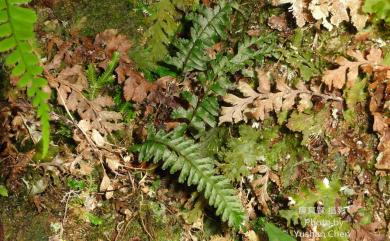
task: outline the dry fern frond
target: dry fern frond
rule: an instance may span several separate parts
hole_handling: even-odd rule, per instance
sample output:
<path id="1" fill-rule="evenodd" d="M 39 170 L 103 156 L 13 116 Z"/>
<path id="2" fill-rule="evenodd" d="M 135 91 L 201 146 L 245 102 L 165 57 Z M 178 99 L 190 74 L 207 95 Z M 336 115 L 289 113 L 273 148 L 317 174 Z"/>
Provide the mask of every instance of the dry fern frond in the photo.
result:
<path id="1" fill-rule="evenodd" d="M 271 199 L 267 191 L 268 185 L 268 183 L 270 179 L 277 183 L 280 183 L 278 176 L 277 176 L 273 173 L 271 171 L 269 167 L 265 165 L 260 165 L 252 169 L 252 171 L 253 175 L 258 174 L 262 175 L 258 178 L 253 180 L 250 184 L 251 187 L 255 195 L 260 208 L 265 214 L 269 215 L 270 211 L 267 202 L 272 200 Z"/>
<path id="2" fill-rule="evenodd" d="M 276 80 L 276 92 L 271 92 L 271 84 L 269 79 L 265 78 L 260 80 L 260 84 L 256 91 L 248 84 L 242 81 L 240 81 L 237 88 L 242 94 L 244 98 L 231 94 L 227 94 L 224 98 L 224 102 L 231 104 L 231 106 L 226 106 L 222 107 L 221 115 L 219 119 L 219 123 L 229 122 L 236 123 L 243 121 L 247 122 L 248 119 L 263 120 L 272 112 L 278 113 L 282 111 L 292 110 L 298 99 L 299 99 L 297 108 L 300 112 L 312 106 L 311 99 L 314 96 L 318 96 L 325 100 L 341 100 L 340 98 L 316 92 L 310 90 L 302 83 L 297 84 L 297 89 L 293 89 L 288 86 L 283 79 L 280 78 Z"/>
<path id="3" fill-rule="evenodd" d="M 314 0 L 310 1 L 306 0 L 274 0 L 273 3 L 275 5 L 279 5 L 289 3 L 291 4 L 290 10 L 293 14 L 296 19 L 296 22 L 299 27 L 303 27 L 309 21 L 312 16 L 314 19 L 322 21 L 322 24 L 326 29 L 331 30 L 335 27 L 337 27 L 344 21 L 350 22 L 359 30 L 363 29 L 368 19 L 368 15 L 360 14 L 360 8 L 362 4 L 362 0 Z"/>
<path id="4" fill-rule="evenodd" d="M 381 71 L 386 68 L 388 69 L 388 73 L 390 73 L 389 67 L 386 67 L 381 64 L 383 60 L 382 55 L 382 50 L 378 48 L 371 48 L 369 53 L 366 57 L 361 51 L 357 50 L 351 50 L 347 51 L 347 55 L 355 59 L 355 61 L 351 61 L 341 56 L 335 59 L 335 63 L 341 66 L 333 70 L 327 70 L 324 74 L 322 81 L 331 88 L 332 87 L 339 89 L 343 88 L 345 84 L 347 88 L 350 87 L 354 84 L 358 77 L 359 72 L 359 68 L 363 68 L 367 72 L 374 72 Z"/>

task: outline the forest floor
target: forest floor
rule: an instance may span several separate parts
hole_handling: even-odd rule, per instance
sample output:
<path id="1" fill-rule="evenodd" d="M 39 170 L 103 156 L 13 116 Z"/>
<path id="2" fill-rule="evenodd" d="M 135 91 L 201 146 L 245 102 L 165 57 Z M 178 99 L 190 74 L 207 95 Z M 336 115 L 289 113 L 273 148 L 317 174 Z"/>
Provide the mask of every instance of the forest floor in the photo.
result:
<path id="1" fill-rule="evenodd" d="M 0 241 L 70 241 L 93 240 L 128 241 L 148 240 L 165 241 L 193 240 L 228 241 L 236 240 L 255 241 L 390 241 L 390 16 L 379 18 L 373 13 L 363 13 L 361 6 L 381 0 L 349 1 L 313 1 L 305 7 L 297 5 L 306 1 L 244 0 L 238 2 L 182 0 L 141 1 L 131 0 L 34 0 L 29 6 L 37 11 L 36 44 L 50 89 L 50 143 L 48 155 L 42 156 L 42 128 L 35 109 L 23 90 L 14 87 L 18 80 L 9 77 L 5 66 L 2 73 L 0 108 Z"/>

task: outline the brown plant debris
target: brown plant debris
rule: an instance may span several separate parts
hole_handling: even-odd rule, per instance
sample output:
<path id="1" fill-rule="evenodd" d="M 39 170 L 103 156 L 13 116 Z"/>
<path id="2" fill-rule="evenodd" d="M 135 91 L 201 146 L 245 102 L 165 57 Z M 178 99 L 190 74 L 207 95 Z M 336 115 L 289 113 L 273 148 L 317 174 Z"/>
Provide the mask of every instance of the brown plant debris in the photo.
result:
<path id="1" fill-rule="evenodd" d="M 239 97 L 233 94 L 228 94 L 223 98 L 225 102 L 231 105 L 222 107 L 221 116 L 218 118 L 220 123 L 228 122 L 237 123 L 243 120 L 246 122 L 250 118 L 257 120 L 264 120 L 272 112 L 278 113 L 282 111 L 287 111 L 292 109 L 298 101 L 297 109 L 301 112 L 307 108 L 311 108 L 312 104 L 311 100 L 313 96 L 318 96 L 325 100 L 341 100 L 340 98 L 332 96 L 309 90 L 302 82 L 298 83 L 295 90 L 286 84 L 284 79 L 280 78 L 276 79 L 275 91 L 270 90 L 272 88 L 270 79 L 259 74 L 259 85 L 256 92 L 247 82 L 239 81 L 237 89 L 242 93 L 243 97 Z"/>
<path id="2" fill-rule="evenodd" d="M 362 0 L 349 0 L 345 1 L 339 0 L 310 0 L 312 1 L 304 0 L 274 0 L 271 2 L 275 5 L 279 5 L 289 3 L 291 4 L 290 10 L 293 14 L 296 19 L 297 27 L 303 27 L 313 18 L 317 20 L 321 21 L 321 23 L 326 29 L 331 30 L 335 27 L 338 27 L 341 23 L 345 21 L 350 22 L 359 30 L 364 28 L 368 19 L 366 15 L 360 13 L 360 8 L 362 4 Z"/>
<path id="3" fill-rule="evenodd" d="M 322 81 L 331 88 L 342 89 L 345 85 L 349 88 L 355 83 L 358 78 L 359 70 L 361 68 L 366 72 L 380 72 L 384 70 L 388 71 L 387 75 L 390 75 L 390 68 L 382 65 L 381 64 L 383 60 L 382 55 L 381 49 L 375 48 L 371 48 L 369 52 L 366 56 L 361 51 L 357 50 L 348 50 L 347 55 L 356 61 L 351 61 L 346 58 L 341 56 L 336 58 L 335 62 L 340 66 L 335 69 L 325 71 Z"/>

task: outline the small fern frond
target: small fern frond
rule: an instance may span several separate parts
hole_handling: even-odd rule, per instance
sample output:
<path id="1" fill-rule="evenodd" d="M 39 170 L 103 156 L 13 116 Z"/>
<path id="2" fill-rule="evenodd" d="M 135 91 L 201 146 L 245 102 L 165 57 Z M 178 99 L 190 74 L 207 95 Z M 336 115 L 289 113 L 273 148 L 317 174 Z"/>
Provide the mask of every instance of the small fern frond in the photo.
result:
<path id="1" fill-rule="evenodd" d="M 261 36 L 257 38 L 245 38 L 243 42 L 239 43 L 236 54 L 232 56 L 224 56 L 220 54 L 216 56 L 216 58 L 209 63 L 211 67 L 207 74 L 205 82 L 210 85 L 209 89 L 218 95 L 224 95 L 227 89 L 232 86 L 232 84 L 227 77 L 229 73 L 233 74 L 240 70 L 244 69 L 247 66 L 253 65 L 255 61 L 261 65 L 265 57 L 271 54 L 273 49 L 275 49 L 276 41 L 276 37 L 270 34 L 265 36 Z"/>
<path id="2" fill-rule="evenodd" d="M 45 156 L 48 150 L 50 138 L 50 132 L 49 115 L 50 109 L 47 102 L 49 98 L 48 91 L 43 90 L 47 87 L 47 80 L 42 77 L 43 68 L 39 66 L 39 59 L 35 52 L 32 44 L 35 40 L 34 29 L 34 25 L 37 19 L 36 11 L 20 6 L 29 3 L 32 0 L 0 0 L 0 52 L 9 52 L 5 64 L 12 68 L 11 76 L 19 78 L 18 87 L 23 88 L 28 87 L 27 91 L 27 95 L 32 98 L 33 106 L 37 108 L 37 115 L 41 122 L 43 150 L 41 155 Z"/>
<path id="3" fill-rule="evenodd" d="M 179 182 L 183 183 L 186 179 L 188 185 L 197 185 L 198 192 L 204 192 L 204 196 L 208 199 L 210 205 L 216 208 L 216 214 L 221 215 L 223 221 L 228 221 L 228 225 L 239 228 L 244 221 L 244 214 L 241 203 L 234 195 L 235 192 L 228 179 L 223 176 L 216 174 L 214 170 L 214 162 L 211 158 L 203 156 L 200 151 L 201 146 L 193 140 L 183 136 L 183 131 L 175 130 L 167 134 L 163 131 L 156 131 L 150 128 L 146 142 L 140 147 L 139 160 L 158 162 L 163 159 L 163 169 L 169 169 L 171 174 L 180 171 Z"/>
<path id="4" fill-rule="evenodd" d="M 187 109 L 180 107 L 174 110 L 170 116 L 174 119 L 184 119 L 188 121 L 190 127 L 192 127 L 197 130 L 199 134 L 206 130 L 206 125 L 214 128 L 217 124 L 216 118 L 219 113 L 219 105 L 216 96 L 207 96 L 200 100 L 199 101 L 198 97 L 187 91 L 183 92 L 182 96 L 191 106 Z"/>
<path id="5" fill-rule="evenodd" d="M 173 3 L 169 0 L 161 0 L 161 1 L 154 3 L 151 8 L 152 13 L 148 19 L 152 24 L 149 28 L 145 33 L 145 36 L 148 40 L 148 45 L 150 49 L 150 53 L 152 61 L 156 62 L 162 60 L 166 56 L 168 52 L 167 47 L 170 43 L 172 38 L 176 32 L 180 23 L 175 19 L 178 14 Z"/>
<path id="6" fill-rule="evenodd" d="M 206 66 L 210 59 L 206 52 L 207 49 L 212 47 L 220 38 L 226 39 L 227 35 L 227 29 L 229 25 L 229 16 L 232 10 L 232 8 L 230 4 L 223 2 L 214 8 L 200 7 L 198 13 L 190 14 L 188 19 L 192 20 L 193 26 L 191 29 L 191 34 L 190 39 L 179 39 L 175 45 L 178 50 L 175 57 L 171 58 L 168 63 L 176 66 L 179 71 L 184 72 L 188 72 L 195 69 L 201 71 L 206 70 Z"/>
<path id="7" fill-rule="evenodd" d="M 270 35 L 261 36 L 257 38 L 245 38 L 243 42 L 238 45 L 237 53 L 229 61 L 228 71 L 233 74 L 243 68 L 247 65 L 251 65 L 255 59 L 261 65 L 264 60 L 265 56 L 269 55 L 275 48 L 276 44 L 276 36 L 269 34 Z M 256 48 L 254 51 L 252 47 Z"/>
<path id="8" fill-rule="evenodd" d="M 97 96 L 101 91 L 107 84 L 113 83 L 115 79 L 115 77 L 113 73 L 119 62 L 120 56 L 119 52 L 115 52 L 112 56 L 112 58 L 104 72 L 98 77 L 97 78 L 97 73 L 95 68 L 93 65 L 89 65 L 87 70 L 86 73 L 89 83 L 89 87 L 87 91 L 88 93 L 88 98 L 92 100 L 96 98 Z"/>

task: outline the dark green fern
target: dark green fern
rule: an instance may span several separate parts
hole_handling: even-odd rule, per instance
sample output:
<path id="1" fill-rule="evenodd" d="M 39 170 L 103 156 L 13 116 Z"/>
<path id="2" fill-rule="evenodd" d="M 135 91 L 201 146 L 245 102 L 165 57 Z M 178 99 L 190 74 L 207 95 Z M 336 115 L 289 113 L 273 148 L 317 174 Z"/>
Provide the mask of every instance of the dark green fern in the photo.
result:
<path id="1" fill-rule="evenodd" d="M 197 185 L 198 192 L 204 192 L 204 196 L 208 199 L 210 205 L 216 208 L 216 214 L 221 215 L 223 221 L 228 221 L 229 225 L 238 228 L 244 223 L 244 214 L 241 203 L 234 195 L 235 192 L 228 180 L 223 176 L 216 174 L 214 170 L 214 161 L 210 158 L 202 155 L 200 149 L 200 145 L 196 143 L 191 139 L 184 136 L 183 129 L 179 127 L 173 131 L 167 134 L 162 131 L 155 132 L 151 127 L 148 132 L 148 137 L 145 143 L 140 147 L 139 160 L 148 161 L 152 160 L 155 163 L 161 160 L 164 162 L 162 169 L 170 169 L 170 173 L 174 173 L 180 170 L 179 182 L 183 183 L 187 180 L 187 185 Z"/>
<path id="2" fill-rule="evenodd" d="M 182 98 L 184 99 L 189 103 L 190 107 L 187 109 L 180 107 L 172 112 L 171 117 L 174 119 L 184 119 L 188 121 L 190 127 L 192 127 L 198 131 L 198 133 L 203 133 L 206 129 L 206 125 L 214 128 L 217 124 L 216 118 L 219 113 L 219 105 L 216 97 L 212 96 L 206 96 L 201 100 L 195 95 L 187 91 L 182 93 Z"/>
<path id="3" fill-rule="evenodd" d="M 229 17 L 232 10 L 231 5 L 222 1 L 220 4 L 213 8 L 208 8 L 203 6 L 199 8 L 198 13 L 193 13 L 188 16 L 188 19 L 192 21 L 193 25 L 190 32 L 191 34 L 190 39 L 180 39 L 174 44 L 178 51 L 177 51 L 176 56 L 171 58 L 167 63 L 174 65 L 181 72 L 188 72 L 195 69 L 203 71 L 207 69 L 207 64 L 210 60 L 206 50 L 211 47 L 220 39 L 227 39 L 227 32 L 226 30 L 229 26 L 230 21 Z"/>
<path id="4" fill-rule="evenodd" d="M 203 77 L 203 81 L 206 89 L 218 95 L 224 95 L 226 91 L 232 84 L 228 78 L 228 74 L 233 74 L 243 69 L 248 66 L 253 66 L 255 61 L 260 64 L 262 64 L 266 56 L 270 55 L 275 47 L 276 43 L 276 36 L 269 34 L 255 38 L 245 38 L 243 42 L 238 44 L 237 52 L 233 56 L 217 55 L 216 59 L 212 60 L 210 63 L 211 67 Z"/>
<path id="5" fill-rule="evenodd" d="M 18 87 L 23 88 L 27 87 L 27 95 L 32 98 L 32 103 L 37 109 L 37 115 L 40 119 L 41 123 L 43 149 L 42 153 L 44 157 L 48 150 L 50 138 L 50 132 L 49 115 L 50 109 L 48 103 L 49 95 L 45 88 L 47 88 L 47 80 L 42 77 L 43 68 L 39 64 L 39 59 L 34 50 L 33 44 L 35 40 L 34 29 L 34 25 L 37 19 L 36 12 L 21 5 L 30 3 L 30 0 L 0 0 L 0 52 L 8 52 L 6 59 L 6 65 L 12 68 L 11 76 L 19 78 Z"/>

